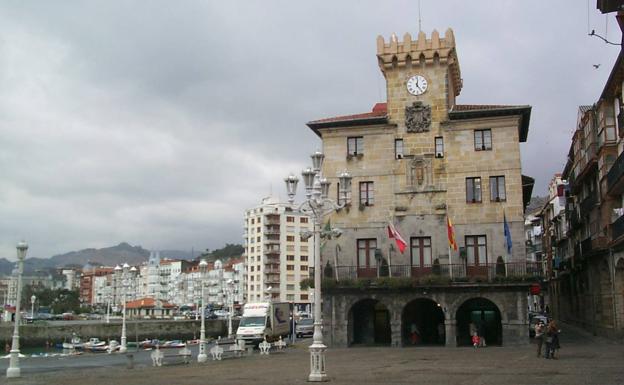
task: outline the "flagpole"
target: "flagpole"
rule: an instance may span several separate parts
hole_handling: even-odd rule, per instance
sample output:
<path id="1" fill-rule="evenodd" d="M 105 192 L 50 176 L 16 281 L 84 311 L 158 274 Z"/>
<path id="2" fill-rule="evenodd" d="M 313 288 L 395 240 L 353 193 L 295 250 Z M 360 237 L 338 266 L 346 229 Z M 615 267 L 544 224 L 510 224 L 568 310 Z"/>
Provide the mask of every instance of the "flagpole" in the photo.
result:
<path id="1" fill-rule="evenodd" d="M 449 272 L 451 280 L 453 279 L 452 264 L 452 252 L 450 244 L 449 247 Z"/>

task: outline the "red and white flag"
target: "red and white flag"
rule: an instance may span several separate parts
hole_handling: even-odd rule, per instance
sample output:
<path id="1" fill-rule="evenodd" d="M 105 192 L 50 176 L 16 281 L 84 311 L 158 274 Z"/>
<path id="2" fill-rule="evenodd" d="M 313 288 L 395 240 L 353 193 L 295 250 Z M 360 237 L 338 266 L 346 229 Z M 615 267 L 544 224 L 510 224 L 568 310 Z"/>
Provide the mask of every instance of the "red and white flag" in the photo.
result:
<path id="1" fill-rule="evenodd" d="M 394 239 L 401 253 L 403 253 L 405 249 L 407 244 L 401 235 L 396 229 L 393 224 L 390 222 L 388 224 L 388 234 L 389 238 Z"/>

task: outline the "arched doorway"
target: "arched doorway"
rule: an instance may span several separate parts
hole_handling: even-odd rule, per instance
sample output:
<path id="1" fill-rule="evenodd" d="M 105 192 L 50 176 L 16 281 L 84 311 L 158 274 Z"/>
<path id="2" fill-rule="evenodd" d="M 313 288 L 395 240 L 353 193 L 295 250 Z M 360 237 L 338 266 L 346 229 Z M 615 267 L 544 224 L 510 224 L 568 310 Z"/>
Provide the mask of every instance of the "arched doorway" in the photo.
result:
<path id="1" fill-rule="evenodd" d="M 444 313 L 441 308 L 435 301 L 429 299 L 421 298 L 410 302 L 404 307 L 402 315 L 402 340 L 403 346 L 441 345 L 445 345 L 445 320 Z"/>
<path id="2" fill-rule="evenodd" d="M 350 345 L 391 345 L 391 337 L 390 314 L 387 308 L 379 301 L 372 299 L 366 299 L 358 302 L 354 305 L 349 312 L 349 329 L 350 333 L 349 340 Z"/>
<path id="3" fill-rule="evenodd" d="M 497 306 L 491 301 L 485 298 L 480 297 L 467 300 L 459 307 L 456 314 L 457 330 L 457 342 L 458 346 L 467 346 L 471 345 L 471 337 L 470 332 L 471 328 L 475 328 L 479 333 L 485 335 L 485 340 L 487 345 L 502 345 L 502 332 L 501 313 Z"/>

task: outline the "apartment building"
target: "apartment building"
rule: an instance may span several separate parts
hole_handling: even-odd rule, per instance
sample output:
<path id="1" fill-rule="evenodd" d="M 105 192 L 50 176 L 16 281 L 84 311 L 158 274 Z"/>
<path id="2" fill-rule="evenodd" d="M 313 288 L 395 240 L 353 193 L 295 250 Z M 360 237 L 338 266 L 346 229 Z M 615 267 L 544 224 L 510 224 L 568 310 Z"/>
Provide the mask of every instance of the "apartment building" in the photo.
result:
<path id="1" fill-rule="evenodd" d="M 553 313 L 558 318 L 585 328 L 593 333 L 612 337 L 624 335 L 624 215 L 623 203 L 624 185 L 624 122 L 622 84 L 624 77 L 624 58 L 621 50 L 599 99 L 593 104 L 579 107 L 576 127 L 562 176 L 568 183 L 565 207 L 566 231 L 560 233 L 545 247 L 545 252 L 551 253 L 552 267 L 550 286 Z M 561 247 L 553 247 L 555 242 Z"/>
<path id="2" fill-rule="evenodd" d="M 292 303 L 301 308 L 307 308 L 311 301 L 309 290 L 301 290 L 300 282 L 309 277 L 309 271 L 313 263 L 313 242 L 312 238 L 304 240 L 300 237 L 303 232 L 312 230 L 312 224 L 309 217 L 297 212 L 290 204 L 280 203 L 277 199 L 270 197 L 262 200 L 261 204 L 245 211 L 244 242 L 247 271 L 247 302 L 260 301 L 269 298 L 276 301 L 283 301 Z"/>

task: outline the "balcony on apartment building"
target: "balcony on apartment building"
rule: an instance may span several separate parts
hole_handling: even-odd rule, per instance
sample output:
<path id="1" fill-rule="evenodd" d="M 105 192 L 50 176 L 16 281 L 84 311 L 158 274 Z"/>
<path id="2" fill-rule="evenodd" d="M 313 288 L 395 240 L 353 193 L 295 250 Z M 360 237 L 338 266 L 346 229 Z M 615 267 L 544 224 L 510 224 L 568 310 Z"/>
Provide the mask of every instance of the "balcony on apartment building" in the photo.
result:
<path id="1" fill-rule="evenodd" d="M 585 177 L 592 174 L 592 171 L 597 171 L 597 143 L 591 142 L 581 149 L 580 154 L 574 158 L 578 159 L 574 168 L 575 181 L 575 185 L 574 187 L 578 186 L 578 182 L 580 182 L 585 179 Z"/>
<path id="2" fill-rule="evenodd" d="M 280 272 L 279 266 L 270 265 L 266 265 L 268 266 L 264 268 L 263 272 L 266 274 L 279 274 Z"/>
<path id="3" fill-rule="evenodd" d="M 269 255 L 279 255 L 280 253 L 280 249 L 279 245 L 266 245 L 268 246 L 264 248 L 264 254 Z"/>
<path id="4" fill-rule="evenodd" d="M 624 215 L 620 215 L 610 226 L 611 232 L 611 241 L 615 243 L 619 243 L 624 240 Z"/>
<path id="5" fill-rule="evenodd" d="M 500 279 L 508 278 L 521 280 L 527 278 L 544 276 L 543 262 L 523 262 L 512 262 L 469 264 L 465 263 L 455 264 L 437 264 L 417 266 L 409 265 L 387 265 L 370 267 L 348 266 L 340 266 L 328 268 L 324 268 L 325 276 L 337 280 L 387 277 L 398 278 L 411 278 L 416 280 L 423 279 L 435 280 L 437 278 L 446 279 L 463 282 L 471 280 L 491 282 Z M 314 270 L 310 268 L 310 277 L 314 275 Z"/>
<path id="6" fill-rule="evenodd" d="M 266 235 L 264 239 L 264 244 L 267 245 L 279 245 L 280 243 L 280 239 L 279 235 Z"/>
<path id="7" fill-rule="evenodd" d="M 265 224 L 268 225 L 280 225 L 280 215 L 266 215 L 264 221 Z"/>
<path id="8" fill-rule="evenodd" d="M 279 284 L 280 282 L 280 275 L 278 274 L 266 274 L 264 279 L 265 283 L 270 284 Z"/>
<path id="9" fill-rule="evenodd" d="M 596 191 L 593 191 L 589 193 L 589 194 L 586 198 L 581 201 L 580 206 L 580 210 L 581 216 L 583 216 L 590 213 L 596 206 L 598 202 L 598 196 Z"/>
<path id="10" fill-rule="evenodd" d="M 624 151 L 618 157 L 607 174 L 607 191 L 609 195 L 614 196 L 618 196 L 624 192 Z"/>
<path id="11" fill-rule="evenodd" d="M 279 235 L 280 233 L 280 226 L 278 225 L 272 225 L 270 226 L 266 226 L 264 230 L 264 234 L 267 235 Z"/>
<path id="12" fill-rule="evenodd" d="M 265 256 L 263 259 L 263 263 L 266 265 L 278 265 L 278 267 L 280 263 L 280 259 L 279 256 Z"/>

